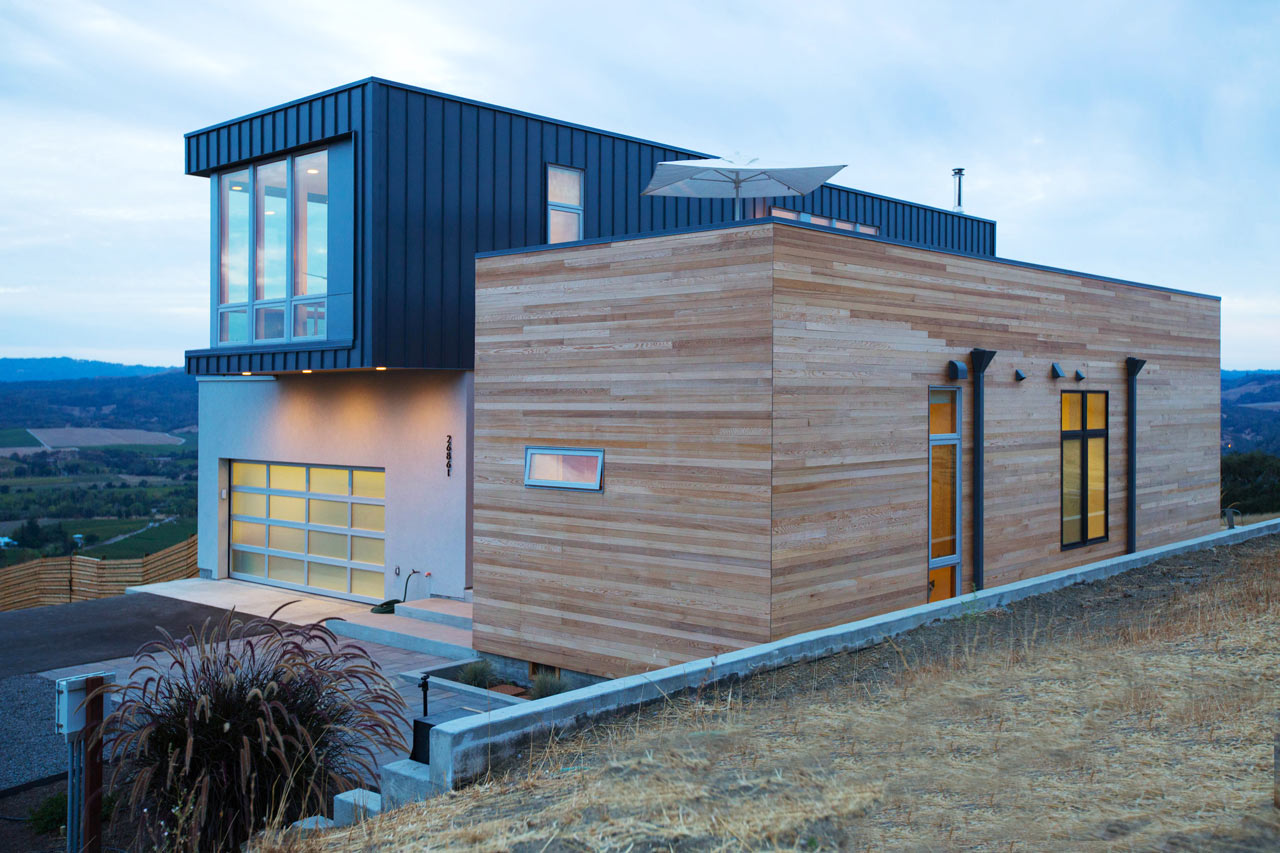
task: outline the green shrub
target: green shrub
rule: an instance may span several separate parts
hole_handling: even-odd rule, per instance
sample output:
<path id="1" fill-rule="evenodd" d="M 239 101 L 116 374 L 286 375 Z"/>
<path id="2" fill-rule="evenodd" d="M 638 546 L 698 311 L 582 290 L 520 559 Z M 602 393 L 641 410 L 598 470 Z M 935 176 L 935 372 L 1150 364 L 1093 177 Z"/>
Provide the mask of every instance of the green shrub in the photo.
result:
<path id="1" fill-rule="evenodd" d="M 529 692 L 531 699 L 538 699 L 564 692 L 567 688 L 560 677 L 551 673 L 543 672 L 534 676 Z"/>
<path id="2" fill-rule="evenodd" d="M 461 683 L 486 689 L 497 683 L 497 678 L 490 661 L 482 659 L 465 665 L 458 671 L 457 680 Z"/>
<path id="3" fill-rule="evenodd" d="M 31 829 L 38 834 L 53 835 L 60 835 L 67 819 L 67 793 L 59 792 L 47 797 L 28 812 L 28 821 Z M 114 793 L 107 793 L 103 798 L 101 807 L 102 819 L 105 824 L 110 822 L 117 798 Z"/>
<path id="4" fill-rule="evenodd" d="M 231 612 L 215 624 L 208 619 L 198 633 L 178 641 L 168 634 L 138 651 L 140 662 L 128 684 L 103 688 L 120 696 L 121 704 L 102 724 L 105 751 L 120 760 L 112 786 L 128 794 L 128 805 L 152 845 L 169 850 L 238 850 L 258 830 L 286 825 L 305 816 L 325 814 L 334 795 L 376 776 L 375 758 L 382 750 L 406 748 L 398 726 L 404 722 L 405 703 L 362 648 L 339 639 L 321 624 L 298 626 L 257 619 L 244 623 Z"/>

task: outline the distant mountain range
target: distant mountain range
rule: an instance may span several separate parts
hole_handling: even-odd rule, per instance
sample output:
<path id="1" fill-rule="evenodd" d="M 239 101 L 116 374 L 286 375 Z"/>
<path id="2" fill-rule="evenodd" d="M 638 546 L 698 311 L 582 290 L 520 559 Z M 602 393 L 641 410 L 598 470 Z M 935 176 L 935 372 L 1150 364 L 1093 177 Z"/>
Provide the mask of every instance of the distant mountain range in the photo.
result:
<path id="1" fill-rule="evenodd" d="M 1261 450 L 1274 455 L 1280 455 L 1280 371 L 1223 371 L 1222 387 L 1222 447 L 1224 452 L 1247 452 L 1251 450 Z"/>
<path id="2" fill-rule="evenodd" d="M 131 366 L 66 358 L 34 359 L 0 358 L 0 428 L 58 427 L 67 426 L 143 429 L 169 431 L 197 424 L 197 393 L 195 379 L 174 368 Z M 1222 416 L 1221 439 L 1223 453 L 1259 450 L 1280 456 L 1280 371 L 1250 371 L 1222 370 Z"/>
<path id="3" fill-rule="evenodd" d="M 0 358 L 0 382 L 49 381 L 106 377 L 127 377 L 152 375 L 179 370 L 181 368 L 122 364 L 99 361 L 76 359 L 65 357 L 46 358 Z"/>

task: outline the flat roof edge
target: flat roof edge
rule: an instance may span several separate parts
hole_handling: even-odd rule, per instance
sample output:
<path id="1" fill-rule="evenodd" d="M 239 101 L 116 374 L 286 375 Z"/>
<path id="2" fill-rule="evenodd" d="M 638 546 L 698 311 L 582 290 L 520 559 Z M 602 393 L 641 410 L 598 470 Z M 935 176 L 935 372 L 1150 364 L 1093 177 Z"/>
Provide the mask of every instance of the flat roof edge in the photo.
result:
<path id="1" fill-rule="evenodd" d="M 680 228 L 588 239 L 563 243 L 538 245 L 477 253 L 475 259 L 548 251 L 586 246 L 625 242 L 657 237 L 769 224 L 773 224 L 833 234 L 844 237 L 867 240 L 969 259 L 990 261 L 1001 264 L 1187 296 L 1221 302 L 1220 296 L 1045 265 L 995 256 L 944 249 L 912 242 L 854 232 L 770 216 L 751 219 L 690 226 Z"/>

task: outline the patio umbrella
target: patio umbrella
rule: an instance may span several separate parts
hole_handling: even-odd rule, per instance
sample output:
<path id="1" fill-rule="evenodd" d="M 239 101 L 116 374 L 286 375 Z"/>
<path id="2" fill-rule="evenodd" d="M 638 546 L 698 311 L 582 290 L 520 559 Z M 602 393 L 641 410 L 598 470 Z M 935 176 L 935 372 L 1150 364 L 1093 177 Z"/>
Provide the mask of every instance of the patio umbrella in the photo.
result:
<path id="1" fill-rule="evenodd" d="M 643 194 L 695 198 L 734 198 L 734 220 L 741 219 L 741 198 L 751 198 L 806 195 L 843 169 L 845 165 L 796 167 L 759 165 L 754 159 L 744 163 L 726 159 L 694 159 L 659 162 Z"/>

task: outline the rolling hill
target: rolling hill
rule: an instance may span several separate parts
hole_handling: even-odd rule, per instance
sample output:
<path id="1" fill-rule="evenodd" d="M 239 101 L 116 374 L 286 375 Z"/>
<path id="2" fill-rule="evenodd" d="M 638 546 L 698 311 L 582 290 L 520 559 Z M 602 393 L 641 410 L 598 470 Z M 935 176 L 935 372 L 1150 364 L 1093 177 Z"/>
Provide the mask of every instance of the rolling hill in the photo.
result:
<path id="1" fill-rule="evenodd" d="M 0 358 L 0 382 L 51 381 L 105 377 L 120 377 L 153 375 L 173 371 L 179 368 L 138 365 L 128 365 L 99 361 L 76 359 L 65 357 L 47 358 Z"/>

